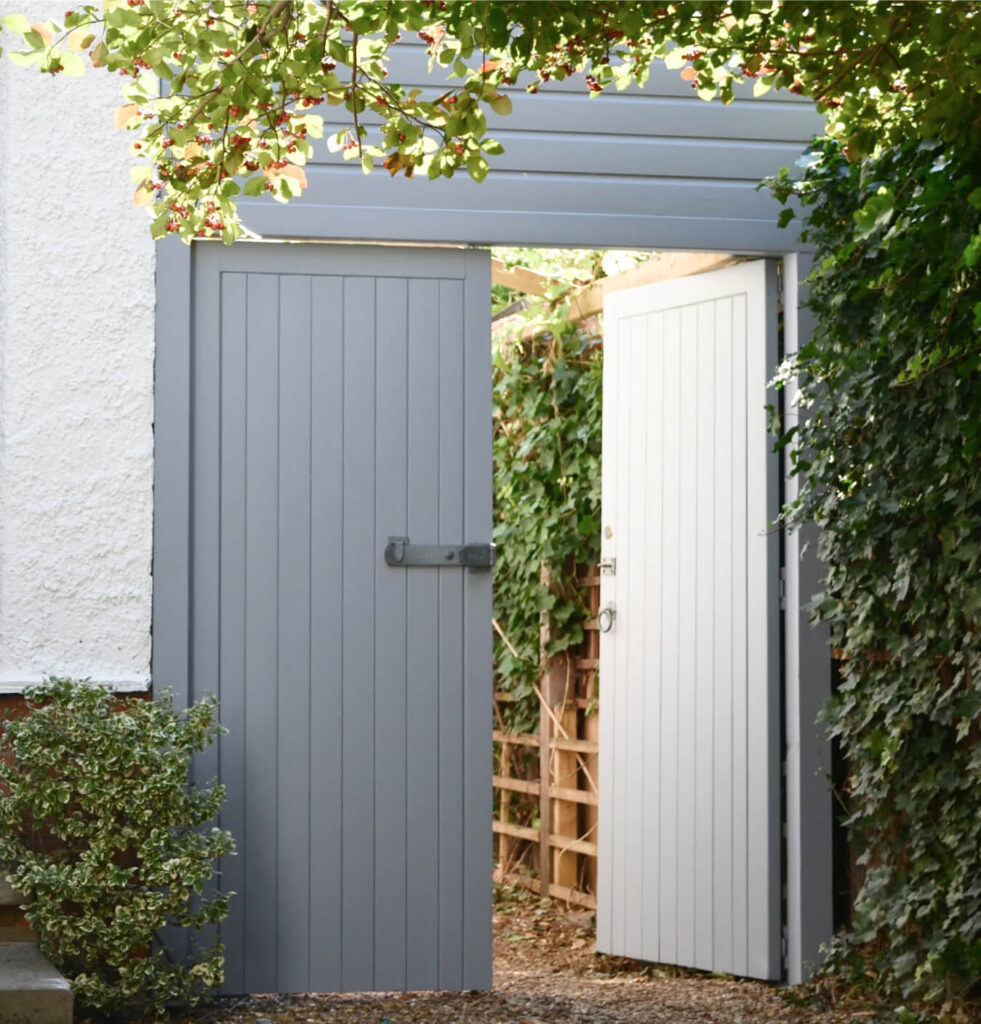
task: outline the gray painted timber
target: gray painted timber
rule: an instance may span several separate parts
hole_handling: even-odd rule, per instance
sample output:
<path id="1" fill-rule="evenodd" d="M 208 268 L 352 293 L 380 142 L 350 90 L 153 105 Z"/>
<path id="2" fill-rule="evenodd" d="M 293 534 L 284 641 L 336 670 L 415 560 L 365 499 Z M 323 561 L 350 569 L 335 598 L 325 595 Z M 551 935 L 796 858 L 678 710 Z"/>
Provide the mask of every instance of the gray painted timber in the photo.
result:
<path id="1" fill-rule="evenodd" d="M 589 99 L 579 78 L 550 83 L 536 96 L 525 95 L 523 79 L 510 91 L 515 111 L 507 119 L 489 115 L 491 130 L 506 146 L 487 181 L 477 186 L 461 173 L 449 181 L 391 179 L 382 170 L 366 177 L 317 142 L 318 155 L 308 167 L 310 189 L 287 206 L 261 200 L 241 203 L 250 227 L 273 238 L 385 240 L 415 243 L 548 244 L 718 251 L 783 255 L 786 280 L 794 278 L 799 244 L 793 230 L 775 227 L 776 207 L 754 187 L 760 178 L 790 164 L 823 125 L 810 105 L 783 92 L 753 99 L 745 88 L 730 108 L 700 102 L 676 73 L 659 69 L 646 87 Z M 823 776 L 827 750 L 814 724 L 815 710 L 828 692 L 830 665 L 824 637 L 807 626 L 805 604 L 820 586 L 813 548 L 800 558 L 801 538 L 787 538 L 787 803 L 788 977 L 804 975 L 830 932 L 830 796 Z M 157 397 L 155 482 L 154 684 L 173 688 L 179 703 L 186 695 L 191 656 L 188 606 L 191 533 L 187 509 L 191 408 L 189 388 L 191 260 L 188 248 L 171 239 L 158 247 Z M 342 510 L 330 502 L 327 481 L 341 472 L 342 380 L 322 351 L 312 352 L 312 386 L 334 399 L 311 406 L 311 458 L 323 471 L 310 477 L 310 501 L 330 530 L 312 532 L 313 561 L 331 570 L 309 581 L 312 614 L 331 621 L 341 615 L 341 594 L 328 582 L 341 572 L 342 552 L 324 539 L 341 529 Z M 310 746 L 311 777 L 340 773 L 342 728 L 327 693 L 319 689 L 311 695 L 311 717 L 323 723 L 324 743 Z M 382 684 L 393 702 L 375 703 L 376 773 L 385 772 L 384 747 L 400 758 L 394 734 L 403 667 Z M 334 789 L 310 787 L 311 847 L 325 844 L 341 814 L 342 794 Z M 375 886 L 395 902 L 376 903 L 374 928 L 394 945 L 402 940 L 403 908 L 386 884 L 388 869 L 375 859 Z M 393 53 L 391 79 L 433 90 L 419 46 L 398 46 Z M 467 487 L 463 519 L 475 537 L 489 531 L 490 479 Z M 221 602 L 221 622 L 245 620 L 243 569 L 222 558 L 223 592 L 240 596 Z M 343 643 L 335 632 L 310 631 L 311 674 L 341 661 Z M 333 963 L 341 957 L 339 923 L 314 914 L 309 919 L 311 942 Z M 222 410 L 226 477 L 230 455 L 245 458 L 230 436 L 237 428 L 244 439 L 244 391 Z M 472 774 L 485 771 L 483 723 L 464 715 L 464 757 Z M 234 732 L 222 742 L 222 763 L 246 771 L 241 712 L 224 709 Z M 219 643 L 222 686 L 245 688 L 244 650 Z M 311 886 L 341 894 L 340 862 L 314 859 L 310 863 Z M 465 907 L 463 931 L 466 941 L 490 941 L 476 899 Z M 341 302 L 328 278 L 313 290 L 316 321 Z M 221 513 L 222 546 L 242 546 L 241 523 L 224 504 Z M 490 634 L 465 641 L 464 665 L 489 657 Z M 399 815 L 398 794 L 379 787 L 374 815 Z M 383 616 L 407 598 L 387 592 L 378 576 L 375 613 Z M 484 294 L 464 306 L 473 330 L 484 330 Z M 244 868 L 241 857 L 225 866 L 226 884 L 241 891 Z M 804 310 L 787 318 L 788 340 L 795 328 L 803 340 L 810 330 Z M 465 444 L 483 444 L 479 431 L 490 432 L 487 424 L 468 423 Z M 475 812 L 466 820 L 466 843 L 484 826 Z M 403 850 L 399 845 L 378 855 L 394 865 Z M 376 650 L 376 677 L 381 679 L 386 656 Z M 390 429 L 380 419 L 376 426 L 379 446 Z M 375 504 L 384 503 L 385 485 L 379 481 Z M 487 388 L 473 373 L 468 388 Z M 385 369 L 378 363 L 380 403 Z M 225 942 L 245 941 L 240 928 Z M 221 372 L 241 372 L 233 359 Z M 677 912 L 669 897 L 663 914 Z M 237 332 L 228 326 L 230 347 Z"/>
<path id="2" fill-rule="evenodd" d="M 816 528 L 808 527 L 789 533 L 785 539 L 786 582 L 785 611 L 785 691 L 787 866 L 787 981 L 793 985 L 809 979 L 812 969 L 822 961 L 820 947 L 833 932 L 832 862 L 831 858 L 832 810 L 828 780 L 831 762 L 831 745 L 823 729 L 816 725 L 819 711 L 831 692 L 830 632 L 826 625 L 811 626 L 809 606 L 812 596 L 822 590 L 822 569 L 813 553 L 816 546 Z M 805 307 L 807 288 L 801 282 L 811 270 L 807 256 L 789 255 L 785 261 L 785 349 L 788 355 L 798 351 L 802 340 L 811 336 L 812 316 Z M 785 449 L 785 501 L 796 498 L 798 484 Z M 788 428 L 797 422 L 799 412 L 792 397 L 796 387 L 791 386 L 785 399 L 784 418 Z"/>
<path id="3" fill-rule="evenodd" d="M 767 437 L 766 383 L 777 357 L 776 270 L 772 261 L 757 261 L 678 281 L 632 289 L 606 297 L 604 314 L 603 559 L 616 558 L 616 573 L 601 576 L 601 605 L 617 609 L 612 630 L 600 635 L 604 706 L 600 736 L 601 775 L 597 947 L 602 952 L 767 979 L 780 978 L 780 636 L 778 540 L 767 528 L 777 513 L 779 464 Z"/>
<path id="4" fill-rule="evenodd" d="M 812 137 L 823 132 L 823 119 L 808 102 L 781 92 L 753 99 L 747 86 L 730 106 L 699 100 L 678 72 L 656 67 L 646 87 L 590 96 L 580 76 L 542 86 L 536 96 L 525 93 L 525 78 L 508 90 L 514 109 L 508 117 L 488 113 L 488 132 L 502 142 L 506 152 L 490 159 L 492 171 L 483 183 L 474 183 L 463 170 L 449 180 L 392 178 L 381 169 L 365 177 L 358 162 L 345 161 L 317 141 L 315 158 L 307 167 L 309 186 L 302 198 L 283 207 L 264 200 L 242 199 L 247 224 L 263 236 L 520 245 L 630 246 L 768 253 L 796 248 L 795 227 L 783 231 L 776 226 L 777 204 L 757 183 L 783 166 L 791 166 Z M 425 48 L 402 42 L 392 49 L 391 80 L 432 93 L 445 79 L 442 67 L 427 75 Z M 328 132 L 348 127 L 331 108 L 324 108 Z"/>
<path id="5" fill-rule="evenodd" d="M 188 700 L 216 691 L 227 735 L 195 765 L 197 778 L 219 777 L 229 791 L 221 822 L 235 834 L 239 853 L 222 865 L 222 885 L 238 894 L 220 931 L 227 950 L 226 992 L 484 988 L 490 986 L 490 666 L 490 572 L 388 567 L 381 558 L 388 536 L 406 534 L 420 543 L 487 542 L 491 531 L 489 259 L 480 251 L 245 243 L 234 246 L 161 247 L 159 271 L 194 298 L 184 335 L 162 315 L 158 326 L 154 678 Z"/>

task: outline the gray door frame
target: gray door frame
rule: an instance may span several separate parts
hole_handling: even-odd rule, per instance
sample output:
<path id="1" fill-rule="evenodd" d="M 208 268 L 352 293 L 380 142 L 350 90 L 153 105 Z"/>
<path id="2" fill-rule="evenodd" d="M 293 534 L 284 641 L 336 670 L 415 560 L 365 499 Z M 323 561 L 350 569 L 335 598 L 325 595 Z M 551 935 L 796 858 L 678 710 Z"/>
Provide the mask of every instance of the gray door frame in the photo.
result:
<path id="1" fill-rule="evenodd" d="M 806 979 L 820 960 L 820 945 L 832 936 L 832 803 L 829 785 L 830 746 L 813 722 L 831 687 L 831 665 L 826 629 L 810 627 L 807 604 L 822 574 L 812 547 L 803 555 L 808 531 L 798 531 L 785 537 L 785 691 L 786 879 L 786 979 L 790 984 Z M 190 248 L 173 239 L 157 244 L 155 394 L 167 396 L 167 415 L 162 417 L 158 405 L 155 427 L 154 481 L 153 684 L 171 688 L 179 705 L 187 700 L 187 673 L 166 677 L 157 670 L 161 662 L 161 637 L 169 647 L 165 661 L 171 665 L 188 664 L 189 636 L 187 609 L 190 533 L 188 514 L 191 431 L 191 398 L 180 382 L 190 380 L 192 289 Z M 784 285 L 785 351 L 790 352 L 805 344 L 811 330 L 804 286 L 799 284 L 809 268 L 810 256 L 799 244 L 765 250 L 746 248 L 738 220 L 716 219 L 691 247 L 781 259 Z M 565 245 L 578 238 L 585 247 L 611 243 L 597 237 L 593 218 L 565 219 Z M 631 245 L 653 249 L 685 247 L 672 227 L 663 238 L 656 224 L 648 226 L 650 237 L 631 237 Z M 313 216 L 300 229 L 306 238 L 324 240 L 331 236 L 330 218 Z M 410 219 L 395 242 L 434 243 L 426 230 Z M 786 497 L 793 497 L 795 483 L 785 463 Z M 541 245 L 540 238 L 510 238 L 511 244 Z M 303 211 L 301 200 L 288 207 L 293 213 Z M 474 244 L 498 243 L 499 239 L 481 239 Z M 300 227 L 291 217 L 290 229 Z"/>

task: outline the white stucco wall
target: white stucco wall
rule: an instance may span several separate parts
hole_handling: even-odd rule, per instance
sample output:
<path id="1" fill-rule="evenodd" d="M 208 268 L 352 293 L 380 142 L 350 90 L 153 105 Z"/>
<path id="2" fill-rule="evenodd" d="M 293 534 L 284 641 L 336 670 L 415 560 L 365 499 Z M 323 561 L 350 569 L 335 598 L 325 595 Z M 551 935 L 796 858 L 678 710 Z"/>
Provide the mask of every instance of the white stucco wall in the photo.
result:
<path id="1" fill-rule="evenodd" d="M 113 110 L 121 102 L 118 78 L 90 71 L 84 79 L 54 78 L 12 65 L 0 57 L 0 693 L 51 674 L 71 674 L 127 688 L 143 688 L 149 679 L 151 591 L 154 254 L 146 214 L 132 206 L 127 133 L 113 128 Z M 42 4 L 0 0 L 0 13 L 24 7 L 41 14 Z"/>

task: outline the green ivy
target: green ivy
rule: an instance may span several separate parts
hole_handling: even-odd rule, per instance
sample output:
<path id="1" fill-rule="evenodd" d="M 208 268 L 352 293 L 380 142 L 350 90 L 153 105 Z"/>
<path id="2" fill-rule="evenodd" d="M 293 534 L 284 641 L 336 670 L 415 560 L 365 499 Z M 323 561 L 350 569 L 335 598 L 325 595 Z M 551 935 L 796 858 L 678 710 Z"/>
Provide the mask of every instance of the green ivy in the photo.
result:
<path id="1" fill-rule="evenodd" d="M 169 699 L 118 698 L 99 686 L 67 679 L 54 679 L 25 691 L 30 714 L 5 721 L 0 746 L 0 863 L 11 883 L 25 896 L 25 913 L 42 949 L 71 982 L 79 1010 L 117 1016 L 129 1022 L 162 1019 L 170 1002 L 192 1003 L 222 981 L 223 953 L 219 943 L 195 950 L 187 963 L 172 963 L 158 936 L 164 925 L 200 930 L 226 916 L 229 893 L 204 894 L 217 858 L 234 852 L 229 832 L 203 826 L 217 814 L 225 794 L 222 786 L 189 787 L 190 758 L 218 736 L 214 698 L 206 697 L 182 714 L 175 711 Z"/>
<path id="2" fill-rule="evenodd" d="M 976 995 L 981 977 L 981 335 L 981 190 L 976 183 L 981 151 L 977 142 L 941 143 L 914 139 L 850 164 L 836 142 L 816 143 L 802 183 L 782 175 L 775 187 L 784 201 L 797 194 L 808 208 L 804 238 L 816 248 L 809 301 L 818 323 L 812 340 L 782 377 L 801 376 L 802 426 L 785 434 L 802 487 L 801 498 L 784 516 L 791 524 L 811 520 L 820 525 L 819 555 L 826 567 L 826 586 L 814 604 L 816 617 L 830 626 L 833 646 L 843 649 L 842 684 L 823 714 L 847 759 L 851 835 L 866 871 L 850 932 L 832 944 L 830 970 L 854 980 L 873 978 L 877 994 L 949 1000 Z"/>
<path id="3" fill-rule="evenodd" d="M 637 262 L 641 254 L 618 254 L 618 259 L 599 253 L 546 254 L 536 259 L 522 251 L 522 264 L 545 270 L 556 283 L 554 300 L 531 301 L 519 325 L 530 338 L 497 341 L 493 357 L 495 529 L 494 538 L 500 552 L 495 570 L 494 618 L 507 639 L 496 636 L 496 686 L 513 698 L 502 707 L 507 725 L 520 733 L 538 728 L 538 701 L 534 689 L 540 677 L 540 630 L 544 613 L 551 637 L 545 654 L 557 653 L 581 643 L 588 611 L 575 578 L 578 566 L 594 564 L 599 557 L 602 352 L 598 337 L 566 319 L 566 307 L 556 300 L 569 293 L 570 281 L 588 281 L 607 270 L 614 271 Z M 496 305 L 504 305 L 511 296 L 498 295 Z"/>

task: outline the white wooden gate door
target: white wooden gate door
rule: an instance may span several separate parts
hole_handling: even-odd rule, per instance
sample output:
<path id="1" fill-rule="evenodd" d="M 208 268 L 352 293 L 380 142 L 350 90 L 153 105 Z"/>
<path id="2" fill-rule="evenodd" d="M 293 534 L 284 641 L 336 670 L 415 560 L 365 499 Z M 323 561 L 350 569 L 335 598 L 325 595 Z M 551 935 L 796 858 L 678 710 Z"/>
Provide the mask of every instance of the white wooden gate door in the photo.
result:
<path id="1" fill-rule="evenodd" d="M 774 264 L 758 261 L 694 277 L 617 293 L 606 299 L 603 443 L 603 560 L 616 563 L 604 569 L 601 590 L 601 684 L 603 694 L 597 945 L 602 952 L 766 979 L 780 977 L 779 538 L 767 528 L 777 512 L 779 470 L 767 433 L 766 382 L 777 361 L 776 276 Z"/>

